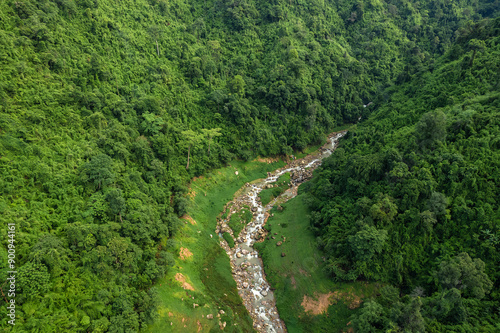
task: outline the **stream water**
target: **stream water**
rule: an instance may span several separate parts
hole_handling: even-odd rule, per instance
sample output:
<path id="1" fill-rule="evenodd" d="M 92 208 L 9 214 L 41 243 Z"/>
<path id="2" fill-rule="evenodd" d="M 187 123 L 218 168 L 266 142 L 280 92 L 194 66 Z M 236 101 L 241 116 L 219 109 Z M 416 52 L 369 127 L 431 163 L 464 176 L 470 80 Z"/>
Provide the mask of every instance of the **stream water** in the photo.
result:
<path id="1" fill-rule="evenodd" d="M 279 333 L 286 332 L 285 324 L 280 318 L 275 303 L 274 295 L 265 277 L 262 261 L 253 246 L 255 242 L 263 241 L 268 232 L 263 228 L 269 216 L 268 211 L 276 204 L 285 202 L 297 195 L 297 186 L 312 177 L 312 171 L 318 167 L 323 159 L 332 154 L 336 147 L 338 141 L 347 131 L 330 134 L 329 141 L 316 152 L 300 159 L 294 159 L 284 167 L 269 173 L 267 178 L 248 183 L 240 190 L 235 198 L 224 207 L 228 214 L 226 218 L 218 221 L 217 230 L 221 239 L 221 244 L 230 258 L 233 276 L 237 284 L 238 291 L 253 320 L 254 328 L 259 332 Z M 231 249 L 222 237 L 222 232 L 228 232 L 234 237 L 232 230 L 227 225 L 231 215 L 241 210 L 245 206 L 249 206 L 254 215 L 252 221 L 246 225 L 235 240 L 235 246 Z M 279 177 L 287 172 L 291 173 L 290 187 L 285 192 L 265 206 L 261 204 L 258 194 L 264 189 L 272 187 Z"/>

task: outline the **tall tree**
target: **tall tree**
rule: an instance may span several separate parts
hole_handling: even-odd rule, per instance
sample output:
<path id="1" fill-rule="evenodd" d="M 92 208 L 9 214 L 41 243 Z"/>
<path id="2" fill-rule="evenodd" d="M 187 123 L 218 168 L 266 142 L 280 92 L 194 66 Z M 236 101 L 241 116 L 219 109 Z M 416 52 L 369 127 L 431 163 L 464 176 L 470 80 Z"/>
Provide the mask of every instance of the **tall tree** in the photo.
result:
<path id="1" fill-rule="evenodd" d="M 97 185 L 97 190 L 101 189 L 101 186 L 111 183 L 114 180 L 115 176 L 114 172 L 112 170 L 112 159 L 108 155 L 104 154 L 99 154 L 93 157 L 92 157 L 90 162 L 85 163 L 82 167 L 82 173 L 84 177 L 87 181 L 91 182 L 95 185 Z"/>
<path id="2" fill-rule="evenodd" d="M 418 143 L 424 148 L 432 148 L 439 142 L 444 140 L 446 136 L 446 115 L 441 111 L 437 111 L 435 112 L 429 112 L 425 114 L 421 117 L 419 121 L 416 125 L 416 134 Z"/>
<path id="3" fill-rule="evenodd" d="M 242 76 L 240 75 L 235 75 L 233 79 L 230 82 L 229 87 L 230 91 L 234 94 L 238 94 L 240 97 L 244 97 L 245 93 L 245 82 Z"/>
<path id="4" fill-rule="evenodd" d="M 482 40 L 475 39 L 471 39 L 469 42 L 469 44 L 470 48 L 473 50 L 473 53 L 470 60 L 469 66 L 471 66 L 472 67 L 477 51 L 483 52 L 486 48 L 486 45 L 484 41 Z"/>
<path id="5" fill-rule="evenodd" d="M 189 169 L 191 148 L 199 143 L 202 139 L 202 135 L 192 130 L 185 130 L 187 131 L 182 131 L 182 135 L 184 140 L 179 143 L 182 145 L 187 146 L 188 150 L 187 162 L 186 169 Z"/>
<path id="6" fill-rule="evenodd" d="M 115 215 L 115 217 L 117 213 L 119 217 L 121 222 L 123 222 L 122 215 L 126 207 L 125 200 L 123 197 L 122 191 L 119 189 L 112 189 L 107 193 L 105 197 L 109 204 L 109 212 L 113 215 Z"/>
<path id="7" fill-rule="evenodd" d="M 439 281 L 445 289 L 456 288 L 462 291 L 467 295 L 480 299 L 484 297 L 494 285 L 485 272 L 485 264 L 482 260 L 477 258 L 473 260 L 469 255 L 470 254 L 464 252 L 446 261 L 440 262 L 440 268 L 437 274 Z"/>
<path id="8" fill-rule="evenodd" d="M 352 236 L 348 236 L 348 241 L 351 248 L 357 259 L 361 261 L 367 261 L 371 259 L 375 253 L 380 253 L 387 239 L 387 230 L 377 230 L 374 226 L 363 225 L 362 229 Z"/>
<path id="9" fill-rule="evenodd" d="M 221 136 L 222 134 L 220 133 L 221 129 L 222 128 L 214 128 L 210 129 L 202 129 L 203 136 L 205 137 L 208 143 L 208 156 L 210 156 L 210 151 L 211 143 L 213 143 L 215 137 Z"/>

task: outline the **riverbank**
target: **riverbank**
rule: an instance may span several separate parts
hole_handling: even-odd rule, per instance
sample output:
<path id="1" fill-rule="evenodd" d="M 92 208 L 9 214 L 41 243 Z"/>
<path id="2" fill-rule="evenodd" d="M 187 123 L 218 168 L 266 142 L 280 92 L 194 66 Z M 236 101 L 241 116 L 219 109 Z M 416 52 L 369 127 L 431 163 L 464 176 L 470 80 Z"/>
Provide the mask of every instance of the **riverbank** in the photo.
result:
<path id="1" fill-rule="evenodd" d="M 239 161 L 231 162 L 228 167 L 215 170 L 195 179 L 191 183 L 189 196 L 191 203 L 188 216 L 184 217 L 184 224 L 176 238 L 176 248 L 179 256 L 167 275 L 156 285 L 161 299 L 159 318 L 145 331 L 150 332 L 208 332 L 214 329 L 219 332 L 222 327 L 225 332 L 252 332 L 252 321 L 238 294 L 226 253 L 220 246 L 218 237 L 215 233 L 216 219 L 226 203 L 232 199 L 235 192 L 247 182 L 265 177 L 268 172 L 286 165 L 280 159 L 272 162 L 264 161 L 243 162 Z"/>
<path id="2" fill-rule="evenodd" d="M 271 177 L 286 166 L 284 161 L 273 159 L 257 159 L 251 162 L 232 162 L 228 167 L 212 171 L 204 176 L 195 178 L 191 183 L 189 195 L 191 203 L 188 215 L 184 217 L 184 224 L 176 238 L 175 248 L 178 255 L 175 265 L 161 282 L 156 285 L 162 301 L 160 306 L 159 319 L 146 331 L 151 332 L 207 332 L 213 330 L 218 331 L 222 329 L 227 332 L 251 332 L 256 319 L 250 317 L 242 302 L 241 283 L 239 292 L 230 270 L 236 266 L 230 264 L 226 254 L 227 250 L 220 247 L 221 239 L 217 233 L 222 233 L 215 220 L 224 216 L 223 209 L 226 204 L 239 196 L 247 183 L 255 183 L 266 177 Z M 295 168 L 296 172 L 290 177 L 296 191 L 296 185 L 312 177 L 312 171 L 324 156 L 329 155 L 331 151 L 323 147 L 301 159 L 289 159 L 286 168 Z"/>
<path id="3" fill-rule="evenodd" d="M 267 222 L 268 237 L 261 243 L 254 245 L 262 258 L 267 279 L 273 289 L 276 300 L 276 305 L 282 319 L 285 323 L 289 333 L 300 332 L 348 332 L 350 317 L 357 312 L 364 299 L 371 297 L 377 292 L 377 285 L 364 282 L 344 283 L 334 283 L 324 270 L 325 265 L 322 252 L 318 249 L 316 240 L 309 228 L 309 211 L 304 200 L 303 193 L 285 203 L 281 204 L 281 208 L 274 207 L 270 212 L 270 216 Z"/>
<path id="4" fill-rule="evenodd" d="M 266 179 L 259 179 L 247 184 L 235 194 L 234 199 L 225 206 L 224 211 L 219 218 L 216 231 L 221 237 L 221 245 L 229 256 L 234 279 L 237 283 L 237 288 L 245 306 L 251 315 L 254 327 L 258 332 L 277 333 L 286 332 L 286 326 L 280 318 L 276 307 L 274 294 L 265 277 L 263 263 L 253 245 L 265 239 L 267 234 L 264 226 L 269 216 L 269 211 L 274 206 L 285 202 L 296 195 L 298 185 L 311 178 L 313 170 L 319 166 L 324 158 L 330 156 L 337 146 L 340 139 L 347 132 L 345 131 L 329 134 L 328 142 L 322 146 L 315 152 L 299 159 L 292 158 L 284 167 L 268 173 Z M 242 231 L 238 237 L 234 236 L 234 231 L 229 226 L 232 216 L 242 210 L 247 210 L 249 207 L 253 213 L 254 218 Z M 277 189 L 277 197 L 267 204 L 261 201 L 260 194 L 269 189 Z M 288 184 L 275 184 L 279 182 L 283 183 L 283 175 L 287 175 Z M 285 242 L 286 238 L 278 241 L 277 246 Z M 283 192 L 282 185 L 287 188 Z"/>

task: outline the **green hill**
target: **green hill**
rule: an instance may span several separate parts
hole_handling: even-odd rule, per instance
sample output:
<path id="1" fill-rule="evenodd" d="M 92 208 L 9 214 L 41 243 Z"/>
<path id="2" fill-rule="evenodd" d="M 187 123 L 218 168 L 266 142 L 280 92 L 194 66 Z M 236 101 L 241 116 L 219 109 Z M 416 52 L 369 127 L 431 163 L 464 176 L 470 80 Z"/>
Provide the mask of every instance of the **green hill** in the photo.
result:
<path id="1" fill-rule="evenodd" d="M 421 270 L 434 268 L 464 251 L 486 263 L 486 273 L 495 284 L 485 303 L 464 297 L 471 327 L 482 310 L 492 323 L 493 311 L 482 309 L 494 303 L 498 286 L 494 263 L 498 261 L 498 155 L 498 56 L 498 21 L 481 19 L 497 17 L 498 1 L 351 1 L 157 0 L 5 0 L 0 3 L 0 214 L 1 228 L 0 279 L 6 281 L 11 264 L 16 270 L 16 326 L 9 325 L 6 306 L 0 310 L 1 327 L 14 332 L 137 332 L 155 324 L 165 300 L 183 297 L 158 285 L 178 268 L 179 241 L 185 237 L 185 223 L 179 218 L 201 206 L 189 197 L 189 181 L 236 160 L 249 161 L 258 156 L 286 155 L 320 142 L 336 126 L 369 118 L 350 133 L 342 149 L 326 165 L 309 187 L 314 203 L 314 226 L 330 256 L 334 278 L 385 280 L 408 294 L 415 285 L 450 300 L 463 285 L 446 289 Z M 240 323 L 225 330 L 244 331 L 249 320 L 234 294 L 225 295 L 202 277 L 202 266 L 213 255 L 220 258 L 213 276 L 230 277 L 222 254 L 211 246 L 191 271 L 204 288 L 201 296 L 211 310 L 222 304 L 235 311 L 226 317 Z M 383 264 L 386 257 L 401 258 L 391 271 L 365 266 L 347 252 L 365 227 L 367 232 L 387 230 L 387 241 L 370 259 Z M 329 210 L 345 214 L 342 221 L 373 220 L 342 231 L 345 242 L 336 248 L 330 241 L 335 220 Z M 203 233 L 209 234 L 228 194 L 219 188 L 220 197 L 203 204 L 207 212 Z M 407 225 L 423 220 L 429 226 L 416 237 Z M 266 168 L 249 163 L 247 177 L 260 175 Z M 217 181 L 231 183 L 235 190 L 244 177 Z M 429 327 L 440 329 L 447 312 Z M 11 247 L 15 245 L 15 263 L 8 262 Z M 15 236 L 9 236 L 9 223 L 15 223 Z M 399 249 L 411 234 L 407 248 Z M 438 302 L 435 295 L 424 302 Z"/>
<path id="2" fill-rule="evenodd" d="M 498 332 L 499 240 L 499 187 L 500 53 L 499 43 L 500 19 L 473 24 L 457 40 L 456 44 L 433 64 L 429 71 L 417 75 L 410 82 L 394 88 L 389 100 L 374 112 L 371 118 L 348 133 L 349 137 L 330 159 L 325 162 L 314 179 L 306 185 L 312 210 L 312 226 L 319 238 L 319 243 L 328 255 L 328 269 L 333 279 L 339 281 L 369 280 L 387 283 L 380 296 L 365 304 L 359 315 L 353 320 L 356 331 L 375 331 L 391 329 L 412 332 L 456 332 L 469 331 Z"/>

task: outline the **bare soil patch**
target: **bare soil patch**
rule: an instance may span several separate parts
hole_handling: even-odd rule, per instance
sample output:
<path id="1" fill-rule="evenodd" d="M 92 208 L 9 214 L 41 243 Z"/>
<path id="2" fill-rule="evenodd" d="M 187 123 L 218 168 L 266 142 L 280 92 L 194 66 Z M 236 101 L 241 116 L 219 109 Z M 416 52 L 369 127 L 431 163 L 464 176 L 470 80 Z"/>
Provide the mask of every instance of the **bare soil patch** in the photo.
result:
<path id="1" fill-rule="evenodd" d="M 363 301 L 362 301 L 361 297 L 351 292 L 347 292 L 349 293 L 343 293 L 342 298 L 344 301 L 344 302 L 348 304 L 349 309 L 355 309 L 359 307 Z"/>
<path id="2" fill-rule="evenodd" d="M 362 301 L 361 297 L 351 292 L 344 292 L 337 291 L 333 292 L 330 292 L 326 294 L 316 294 L 314 295 L 317 300 L 311 297 L 305 295 L 301 304 L 305 312 L 310 312 L 314 315 L 322 314 L 327 310 L 329 306 L 336 303 L 341 300 L 347 305 L 349 309 L 355 309 L 359 307 L 363 301 Z"/>
<path id="3" fill-rule="evenodd" d="M 310 274 L 301 268 L 299 268 L 299 272 L 303 275 L 306 276 L 310 276 Z"/>
<path id="4" fill-rule="evenodd" d="M 296 285 L 296 281 L 293 275 L 291 277 L 291 283 L 294 289 L 297 289 Z"/>
<path id="5" fill-rule="evenodd" d="M 271 157 L 265 158 L 259 157 L 253 160 L 254 161 L 264 163 L 270 164 L 275 162 L 279 161 L 279 158 L 275 157 L 276 158 L 269 158 Z"/>
<path id="6" fill-rule="evenodd" d="M 175 276 L 176 281 L 181 282 L 183 289 L 185 289 L 194 291 L 195 289 L 188 283 L 187 283 L 185 278 L 182 273 L 177 273 Z"/>
<path id="7" fill-rule="evenodd" d="M 301 304 L 305 312 L 310 312 L 314 315 L 318 315 L 324 313 L 333 302 L 330 298 L 335 294 L 331 292 L 325 294 L 315 294 L 316 300 L 313 298 L 305 295 Z"/>
<path id="8" fill-rule="evenodd" d="M 193 253 L 186 248 L 181 247 L 180 252 L 180 256 L 181 260 L 185 260 L 193 255 Z"/>
<path id="9" fill-rule="evenodd" d="M 196 225 L 197 224 L 195 220 L 193 218 L 186 214 L 187 215 L 183 215 L 181 218 L 181 219 L 186 220 L 193 225 Z"/>
<path id="10" fill-rule="evenodd" d="M 192 182 L 195 182 L 196 181 L 204 178 L 204 176 L 200 176 L 192 178 Z"/>

